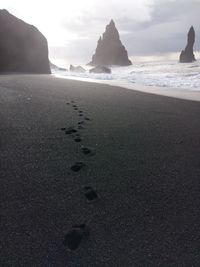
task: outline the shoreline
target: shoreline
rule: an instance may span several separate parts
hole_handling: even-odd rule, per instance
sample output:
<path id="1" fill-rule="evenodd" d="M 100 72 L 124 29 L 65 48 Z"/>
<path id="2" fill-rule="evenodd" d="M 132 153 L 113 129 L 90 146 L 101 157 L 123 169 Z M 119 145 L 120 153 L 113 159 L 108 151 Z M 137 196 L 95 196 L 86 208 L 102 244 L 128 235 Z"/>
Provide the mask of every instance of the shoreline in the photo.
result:
<path id="1" fill-rule="evenodd" d="M 101 80 L 88 78 L 84 78 L 73 76 L 66 76 L 58 74 L 53 73 L 48 75 L 44 74 L 40 74 L 18 73 L 0 73 L 0 77 L 5 76 L 15 75 L 19 76 L 24 75 L 47 76 L 54 77 L 60 79 L 84 82 L 89 83 L 94 83 L 104 85 L 108 85 L 113 87 L 117 87 L 130 90 L 134 90 L 134 91 L 146 93 L 160 96 L 164 96 L 178 99 L 194 101 L 199 102 L 200 100 L 200 91 L 193 90 L 185 88 L 169 87 L 154 86 L 150 86 L 139 84 L 132 84 L 129 82 L 120 81 L 112 80 Z"/>
<path id="2" fill-rule="evenodd" d="M 134 90 L 139 92 L 143 92 L 157 95 L 170 97 L 179 99 L 196 101 L 200 101 L 200 91 L 190 90 L 192 89 L 169 87 L 149 86 L 138 84 L 132 84 L 129 82 L 120 81 L 112 80 L 100 80 L 96 79 L 84 78 L 73 76 L 67 76 L 56 74 L 52 74 L 53 77 L 64 79 L 73 80 L 77 81 L 94 83 L 101 84 L 109 85 L 115 87 L 115 86 L 120 87 L 125 89 Z"/>

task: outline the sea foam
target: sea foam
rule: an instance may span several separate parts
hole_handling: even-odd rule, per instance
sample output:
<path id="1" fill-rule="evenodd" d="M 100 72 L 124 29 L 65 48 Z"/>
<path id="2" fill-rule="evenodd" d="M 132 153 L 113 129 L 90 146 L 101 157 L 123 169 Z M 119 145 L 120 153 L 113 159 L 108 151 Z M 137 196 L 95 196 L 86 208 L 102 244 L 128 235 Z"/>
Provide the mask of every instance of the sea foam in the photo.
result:
<path id="1" fill-rule="evenodd" d="M 113 73 L 109 74 L 99 74 L 89 73 L 89 66 L 83 66 L 87 69 L 85 73 L 79 73 L 67 71 L 57 72 L 59 71 L 54 72 L 57 76 L 62 77 L 79 80 L 103 83 L 122 86 L 131 89 L 136 89 L 139 84 L 141 88 L 148 87 L 149 89 L 144 90 L 151 92 L 151 87 L 157 87 L 161 88 L 158 94 L 160 94 L 168 89 L 171 90 L 177 89 L 180 94 L 184 92 L 186 93 L 193 92 L 199 93 L 198 97 L 200 100 L 200 61 L 196 61 L 192 63 L 180 63 L 176 61 L 158 61 L 156 62 L 133 62 L 133 65 L 126 67 L 111 67 Z M 156 93 L 154 88 L 154 93 Z"/>

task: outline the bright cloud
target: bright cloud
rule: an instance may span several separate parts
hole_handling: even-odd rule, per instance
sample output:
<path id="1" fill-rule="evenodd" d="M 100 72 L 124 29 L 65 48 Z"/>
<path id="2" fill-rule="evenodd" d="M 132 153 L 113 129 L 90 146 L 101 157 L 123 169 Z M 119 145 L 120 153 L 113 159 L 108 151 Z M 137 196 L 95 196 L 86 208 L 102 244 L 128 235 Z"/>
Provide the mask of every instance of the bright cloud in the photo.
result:
<path id="1" fill-rule="evenodd" d="M 113 18 L 120 33 L 121 38 L 128 51 L 130 56 L 145 55 L 151 55 L 164 52 L 168 53 L 180 51 L 185 45 L 187 31 L 192 24 L 195 27 L 197 36 L 196 49 L 199 50 L 200 31 L 198 31 L 199 23 L 200 0 L 117 0 L 67 0 L 49 1 L 45 0 L 41 1 L 13 0 L 1 0 L 0 4 L 0 8 L 8 9 L 9 12 L 29 23 L 34 25 L 45 35 L 48 40 L 50 51 L 50 57 L 60 62 L 85 62 L 89 61 L 95 48 L 97 39 L 103 32 L 107 23 Z"/>

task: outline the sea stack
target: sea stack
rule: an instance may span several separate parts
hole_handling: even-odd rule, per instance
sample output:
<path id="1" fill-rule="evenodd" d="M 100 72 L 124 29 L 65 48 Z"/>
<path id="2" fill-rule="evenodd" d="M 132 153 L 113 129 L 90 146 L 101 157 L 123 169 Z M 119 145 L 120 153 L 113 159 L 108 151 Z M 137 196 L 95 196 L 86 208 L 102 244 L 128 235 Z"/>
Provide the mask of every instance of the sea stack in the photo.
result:
<path id="1" fill-rule="evenodd" d="M 0 10 L 0 72 L 17 72 L 32 73 L 47 74 L 51 73 L 48 55 L 48 46 L 46 38 L 41 34 L 37 28 L 24 22 L 11 14 L 6 10 Z"/>
<path id="2" fill-rule="evenodd" d="M 196 60 L 193 52 L 193 48 L 195 41 L 195 32 L 193 27 L 192 25 L 188 33 L 187 41 L 187 45 L 184 51 L 183 49 L 182 52 L 181 52 L 179 61 L 182 63 L 187 63 L 192 62 Z"/>
<path id="3" fill-rule="evenodd" d="M 92 60 L 88 65 L 96 66 L 97 65 L 102 65 L 106 66 L 113 65 L 123 66 L 127 66 L 132 64 L 130 60 L 129 61 L 127 52 L 120 39 L 119 33 L 117 29 L 113 20 L 111 20 L 111 22 L 106 26 L 106 30 L 103 34 L 103 35 L 98 41 L 96 51 L 92 58 Z"/>

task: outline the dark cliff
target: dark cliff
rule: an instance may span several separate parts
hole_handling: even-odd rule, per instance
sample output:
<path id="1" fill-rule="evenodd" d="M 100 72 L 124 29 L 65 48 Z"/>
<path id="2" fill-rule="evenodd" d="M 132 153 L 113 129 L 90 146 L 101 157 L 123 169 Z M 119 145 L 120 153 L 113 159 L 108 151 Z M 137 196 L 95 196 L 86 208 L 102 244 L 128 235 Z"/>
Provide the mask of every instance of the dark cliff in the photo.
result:
<path id="1" fill-rule="evenodd" d="M 39 32 L 37 28 L 33 26 L 28 24 L 12 15 L 6 10 L 0 10 L 0 72 L 22 72 L 31 73 L 50 74 L 50 69 L 48 55 L 48 46 L 46 38 Z"/>

